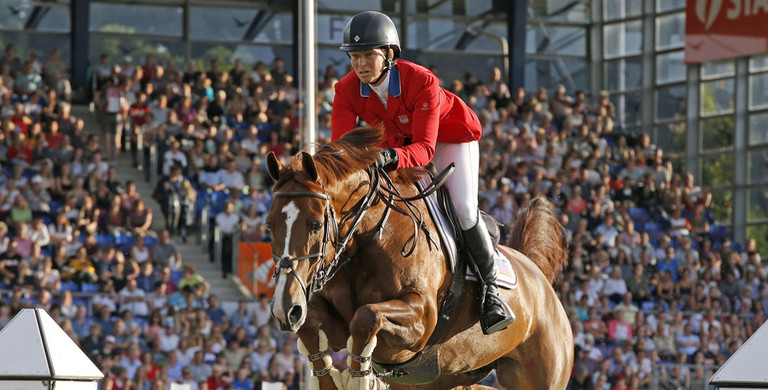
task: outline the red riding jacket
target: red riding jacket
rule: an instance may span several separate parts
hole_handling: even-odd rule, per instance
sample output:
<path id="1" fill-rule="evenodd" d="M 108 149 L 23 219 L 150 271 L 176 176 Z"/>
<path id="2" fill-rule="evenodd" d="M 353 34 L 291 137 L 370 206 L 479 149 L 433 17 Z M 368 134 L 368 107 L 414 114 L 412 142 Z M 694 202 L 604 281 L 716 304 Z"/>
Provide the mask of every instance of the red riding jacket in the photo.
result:
<path id="1" fill-rule="evenodd" d="M 440 87 L 438 78 L 425 67 L 399 59 L 390 71 L 389 90 L 386 111 L 376 95 L 368 84 L 361 83 L 354 71 L 350 72 L 336 84 L 332 115 L 332 140 L 336 140 L 356 127 L 358 117 L 371 126 L 383 123 L 386 130 L 386 139 L 382 147 L 393 147 L 398 154 L 399 162 L 397 168 L 412 166 L 423 166 L 430 162 L 434 154 L 436 143 L 461 143 L 479 140 L 482 133 L 481 125 L 477 116 L 460 98 Z"/>

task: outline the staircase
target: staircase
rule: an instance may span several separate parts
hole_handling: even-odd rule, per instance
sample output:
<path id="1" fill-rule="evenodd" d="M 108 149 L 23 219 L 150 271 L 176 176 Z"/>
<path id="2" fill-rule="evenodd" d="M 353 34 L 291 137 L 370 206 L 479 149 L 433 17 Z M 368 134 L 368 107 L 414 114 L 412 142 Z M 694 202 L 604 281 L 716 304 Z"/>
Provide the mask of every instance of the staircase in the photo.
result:
<path id="1" fill-rule="evenodd" d="M 216 294 L 222 300 L 239 300 L 251 296 L 236 276 L 231 276 L 226 279 L 222 278 L 220 266 L 209 261 L 207 246 L 198 243 L 198 232 L 190 232 L 185 242 L 178 236 L 171 239 L 181 255 L 183 264 L 193 265 L 198 273 L 204 277 L 211 285 L 211 294 Z M 153 212 L 153 222 L 150 230 L 158 232 L 166 228 L 166 221 L 160 206 L 152 196 L 153 188 L 152 184 L 146 180 L 145 173 L 133 167 L 130 152 L 121 152 L 114 165 L 121 181 L 133 181 L 146 204 Z M 73 105 L 72 114 L 77 117 L 85 120 L 85 134 L 102 134 L 100 123 L 97 114 L 91 111 L 87 105 Z"/>

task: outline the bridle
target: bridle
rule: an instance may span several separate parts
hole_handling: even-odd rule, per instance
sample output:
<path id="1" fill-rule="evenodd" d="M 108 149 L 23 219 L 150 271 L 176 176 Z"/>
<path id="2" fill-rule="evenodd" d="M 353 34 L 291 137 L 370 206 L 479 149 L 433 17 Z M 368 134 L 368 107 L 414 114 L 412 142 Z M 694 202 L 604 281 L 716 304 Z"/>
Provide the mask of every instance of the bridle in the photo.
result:
<path id="1" fill-rule="evenodd" d="M 409 216 L 413 222 L 414 233 L 406 242 L 401 252 L 404 258 L 410 256 L 416 247 L 419 231 L 424 229 L 430 240 L 436 243 L 434 238 L 429 235 L 429 231 L 424 223 L 420 211 L 411 203 L 428 196 L 442 186 L 454 169 L 454 163 L 447 168 L 435 177 L 431 183 L 417 195 L 412 197 L 404 197 L 397 189 L 385 169 L 371 167 L 366 170 L 370 180 L 367 193 L 362 199 L 359 206 L 355 212 L 348 230 L 341 236 L 338 222 L 335 210 L 331 202 L 331 198 L 326 191 L 277 191 L 273 193 L 273 198 L 317 198 L 325 201 L 323 242 L 318 252 L 296 257 L 280 256 L 273 252 L 272 258 L 275 264 L 275 279 L 279 273 L 290 274 L 298 281 L 308 303 L 312 293 L 322 290 L 326 283 L 344 266 L 351 260 L 352 256 L 343 256 L 349 242 L 355 233 L 365 214 L 378 197 L 386 205 L 386 212 L 377 228 L 381 229 L 386 220 L 390 210 Z M 321 263 L 311 282 L 308 287 L 297 273 L 294 266 L 295 262 L 316 258 L 321 259 Z M 326 249 L 329 243 L 333 244 L 334 254 L 332 260 L 325 265 Z M 407 210 L 401 208 L 395 205 L 396 201 L 405 203 Z M 385 177 L 385 184 L 381 182 L 381 177 Z"/>
<path id="2" fill-rule="evenodd" d="M 350 226 L 346 233 L 341 236 L 335 210 L 332 204 L 331 199 L 327 192 L 307 191 L 278 191 L 272 194 L 274 198 L 284 197 L 291 198 L 317 198 L 325 201 L 324 224 L 323 240 L 319 251 L 314 253 L 296 257 L 280 256 L 273 252 L 273 259 L 275 263 L 275 278 L 280 272 L 293 275 L 299 283 L 308 302 L 312 293 L 320 291 L 329 280 L 345 265 L 350 261 L 352 257 L 342 257 L 350 240 L 356 231 L 365 214 L 375 200 L 380 177 L 372 172 L 373 168 L 369 168 L 368 172 L 371 179 L 368 192 L 364 197 L 353 218 Z M 322 261 L 308 288 L 302 279 L 296 272 L 293 262 L 317 258 Z M 326 249 L 329 243 L 333 244 L 334 254 L 332 259 L 328 264 L 323 263 L 326 256 Z"/>

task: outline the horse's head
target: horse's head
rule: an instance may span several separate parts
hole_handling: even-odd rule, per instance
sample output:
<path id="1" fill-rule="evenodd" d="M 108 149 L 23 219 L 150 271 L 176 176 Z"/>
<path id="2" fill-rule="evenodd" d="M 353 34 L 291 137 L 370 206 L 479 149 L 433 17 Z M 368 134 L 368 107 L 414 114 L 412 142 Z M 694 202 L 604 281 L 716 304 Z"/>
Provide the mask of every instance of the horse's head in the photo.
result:
<path id="1" fill-rule="evenodd" d="M 272 248 L 276 269 L 276 286 L 272 308 L 272 313 L 283 331 L 296 332 L 305 320 L 307 309 L 306 305 L 318 270 L 323 269 L 325 264 L 326 247 L 331 240 L 335 229 L 335 220 L 329 196 L 320 184 L 313 157 L 303 151 L 288 167 L 283 167 L 271 152 L 267 159 L 269 175 L 277 182 L 273 195 L 274 199 L 266 219 L 267 225 L 272 233 Z"/>

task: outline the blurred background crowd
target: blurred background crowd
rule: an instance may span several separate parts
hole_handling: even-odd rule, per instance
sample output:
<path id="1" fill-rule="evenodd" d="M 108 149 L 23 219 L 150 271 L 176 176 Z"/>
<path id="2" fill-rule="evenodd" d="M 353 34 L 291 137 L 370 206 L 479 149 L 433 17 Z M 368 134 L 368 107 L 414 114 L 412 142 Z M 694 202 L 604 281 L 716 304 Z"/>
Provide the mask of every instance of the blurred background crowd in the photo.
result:
<path id="1" fill-rule="evenodd" d="M 270 241 L 262 222 L 271 201 L 264 157 L 271 151 L 285 161 L 301 149 L 301 106 L 294 79 L 279 58 L 268 64 L 210 63 L 205 70 L 190 64 L 157 63 L 151 55 L 137 61 L 102 56 L 92 68 L 94 110 L 100 114 L 97 124 L 72 116 L 66 70 L 55 49 L 45 55 L 18 53 L 11 43 L 0 58 L 0 220 L 0 329 L 23 307 L 44 307 L 106 374 L 101 389 L 167 389 L 172 382 L 191 384 L 192 389 L 259 389 L 262 382 L 283 382 L 288 390 L 303 388 L 304 360 L 296 349 L 295 335 L 279 333 L 270 317 L 267 295 L 254 302 L 220 302 L 210 283 L 185 261 L 172 242 L 200 232 L 200 209 L 211 205 L 211 215 L 223 235 L 223 257 L 232 256 L 233 234 L 245 241 Z M 496 68 L 486 76 L 467 73 L 459 80 L 443 80 L 444 87 L 467 101 L 482 121 L 480 206 L 504 225 L 503 235 L 514 222 L 518 207 L 539 194 L 554 200 L 570 242 L 570 260 L 556 287 L 572 323 L 577 349 L 571 389 L 703 388 L 714 367 L 723 363 L 765 321 L 768 287 L 757 241 L 732 242 L 728 231 L 715 223 L 710 210 L 711 195 L 690 173 L 675 171 L 670 158 L 645 135 L 625 131 L 614 120 L 617 113 L 606 92 L 569 91 L 561 85 L 543 87 L 534 91 L 510 90 Z M 120 153 L 130 154 L 136 168 L 144 169 L 149 146 L 157 148 L 159 182 L 153 194 L 139 194 L 134 183 L 120 179 L 115 164 Z M 322 73 L 316 101 L 320 143 L 329 141 L 334 85 L 340 76 L 331 66 Z M 152 226 L 158 212 L 168 221 L 165 230 Z M 146 206 L 146 195 L 162 204 L 158 211 Z M 222 261 L 222 276 L 232 273 L 231 262 Z M 343 368 L 346 356 L 340 351 L 333 358 Z M 484 383 L 496 386 L 493 376 Z"/>

